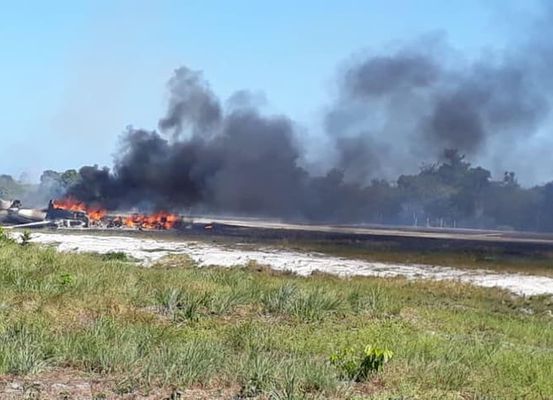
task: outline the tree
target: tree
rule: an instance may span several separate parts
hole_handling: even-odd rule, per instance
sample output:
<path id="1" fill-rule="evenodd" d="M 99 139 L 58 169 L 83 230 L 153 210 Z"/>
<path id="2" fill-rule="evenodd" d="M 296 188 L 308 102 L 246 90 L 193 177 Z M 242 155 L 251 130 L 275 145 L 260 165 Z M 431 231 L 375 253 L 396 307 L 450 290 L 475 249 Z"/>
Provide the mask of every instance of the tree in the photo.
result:
<path id="1" fill-rule="evenodd" d="M 24 191 L 24 187 L 10 175 L 0 175 L 0 197 L 7 199 L 12 199 L 20 197 Z"/>
<path id="2" fill-rule="evenodd" d="M 46 170 L 41 174 L 40 181 L 40 185 L 46 187 L 50 187 L 56 185 L 56 186 L 61 184 L 61 174 L 58 172 L 51 170 Z"/>
<path id="3" fill-rule="evenodd" d="M 61 182 L 64 188 L 68 189 L 69 188 L 75 185 L 80 181 L 80 177 L 79 173 L 75 170 L 73 169 L 69 169 L 62 173 L 60 179 L 61 177 Z"/>

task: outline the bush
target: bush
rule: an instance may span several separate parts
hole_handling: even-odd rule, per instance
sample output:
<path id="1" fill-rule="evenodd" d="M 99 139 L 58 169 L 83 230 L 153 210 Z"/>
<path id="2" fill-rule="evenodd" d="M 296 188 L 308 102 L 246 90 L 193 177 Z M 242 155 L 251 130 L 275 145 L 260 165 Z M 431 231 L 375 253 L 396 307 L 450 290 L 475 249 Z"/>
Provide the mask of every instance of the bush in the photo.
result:
<path id="1" fill-rule="evenodd" d="M 126 253 L 122 252 L 108 252 L 104 254 L 103 254 L 101 258 L 106 261 L 129 261 L 129 259 Z"/>
<path id="2" fill-rule="evenodd" d="M 20 236 L 20 242 L 21 246 L 26 246 L 30 244 L 31 238 L 31 233 L 27 230 L 25 230 Z"/>
<path id="3" fill-rule="evenodd" d="M 333 354 L 330 358 L 331 364 L 335 366 L 341 374 L 342 378 L 358 382 L 366 380 L 372 374 L 377 372 L 392 358 L 393 354 L 391 350 L 370 345 L 367 345 L 362 352 L 357 351 L 353 348 L 348 348 Z"/>
<path id="4" fill-rule="evenodd" d="M 68 273 L 64 273 L 60 275 L 58 279 L 58 282 L 60 286 L 65 287 L 72 285 L 74 282 L 74 276 Z"/>

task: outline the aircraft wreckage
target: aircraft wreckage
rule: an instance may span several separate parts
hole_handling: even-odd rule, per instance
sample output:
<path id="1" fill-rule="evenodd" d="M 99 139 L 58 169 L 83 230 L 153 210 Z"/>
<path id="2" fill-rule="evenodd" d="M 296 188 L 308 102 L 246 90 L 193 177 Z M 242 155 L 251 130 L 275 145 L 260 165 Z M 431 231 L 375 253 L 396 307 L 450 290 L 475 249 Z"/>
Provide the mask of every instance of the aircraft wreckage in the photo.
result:
<path id="1" fill-rule="evenodd" d="M 78 210 L 69 210 L 61 208 L 55 206 L 53 201 L 50 201 L 48 207 L 44 209 L 24 208 L 20 200 L 8 200 L 0 199 L 0 224 L 12 227 L 37 227 L 46 226 L 84 227 L 88 226 L 90 222 L 86 212 Z"/>
<path id="2" fill-rule="evenodd" d="M 70 228 L 85 228 L 89 227 L 106 228 L 121 228 L 163 230 L 183 226 L 183 217 L 163 211 L 150 214 L 131 213 L 115 214 L 108 214 L 107 210 L 97 207 L 91 207 L 82 202 L 69 198 L 60 200 L 51 200 L 46 209 L 24 208 L 20 200 L 8 200 L 0 199 L 0 224 L 10 228 L 34 228 L 47 227 Z"/>

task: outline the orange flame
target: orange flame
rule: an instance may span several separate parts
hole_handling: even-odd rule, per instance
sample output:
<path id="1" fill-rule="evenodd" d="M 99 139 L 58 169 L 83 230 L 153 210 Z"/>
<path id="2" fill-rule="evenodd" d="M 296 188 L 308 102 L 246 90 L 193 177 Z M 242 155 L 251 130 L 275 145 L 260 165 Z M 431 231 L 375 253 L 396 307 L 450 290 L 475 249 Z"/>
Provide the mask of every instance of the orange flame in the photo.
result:
<path id="1" fill-rule="evenodd" d="M 165 211 L 161 211 L 149 215 L 139 214 L 133 214 L 129 216 L 115 216 L 110 218 L 111 226 L 124 226 L 141 229 L 172 229 L 179 220 L 179 216 Z M 89 206 L 85 203 L 70 197 L 53 201 L 53 206 L 57 208 L 72 211 L 76 211 L 85 212 L 91 222 L 98 222 L 108 218 L 107 211 L 101 207 Z"/>
<path id="2" fill-rule="evenodd" d="M 172 229 L 179 219 L 177 215 L 169 213 L 164 211 L 161 211 L 156 213 L 148 215 L 138 214 L 134 214 L 130 216 L 123 218 L 123 224 L 129 227 L 139 228 L 144 229 Z"/>
<path id="3" fill-rule="evenodd" d="M 96 222 L 101 220 L 106 217 L 107 211 L 101 207 L 93 206 L 87 206 L 85 203 L 70 197 L 67 198 L 54 200 L 52 205 L 56 208 L 71 211 L 78 211 L 86 213 L 90 221 Z"/>

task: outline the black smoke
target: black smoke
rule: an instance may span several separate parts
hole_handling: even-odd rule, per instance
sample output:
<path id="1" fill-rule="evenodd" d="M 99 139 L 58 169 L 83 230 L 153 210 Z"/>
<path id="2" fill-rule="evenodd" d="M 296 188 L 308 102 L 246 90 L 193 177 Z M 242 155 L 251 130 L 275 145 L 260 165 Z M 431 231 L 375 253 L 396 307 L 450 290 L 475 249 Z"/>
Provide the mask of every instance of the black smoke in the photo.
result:
<path id="1" fill-rule="evenodd" d="M 444 168 L 428 165 L 416 176 L 400 176 L 442 156 L 445 149 L 455 149 L 446 154 L 466 154 L 468 158 L 486 164 L 499 176 L 511 164 L 520 165 L 520 156 L 548 125 L 552 89 L 553 45 L 547 40 L 553 8 L 546 6 L 540 25 L 544 28 L 528 35 L 510 48 L 469 59 L 460 56 L 434 37 L 428 37 L 392 50 L 358 56 L 347 64 L 338 79 L 338 93 L 324 117 L 325 131 L 318 136 L 331 144 L 330 158 L 315 162 L 325 166 L 325 173 L 317 175 L 308 169 L 303 146 L 307 146 L 292 119 L 282 115 L 266 116 L 257 106 L 260 100 L 248 91 L 239 91 L 223 105 L 200 72 L 184 67 L 178 68 L 168 82 L 169 102 L 167 113 L 158 121 L 159 132 L 130 128 L 125 131 L 113 168 L 82 167 L 79 180 L 67 193 L 86 201 L 99 202 L 113 210 L 133 207 L 178 210 L 193 207 L 202 211 L 342 222 L 406 222 L 411 216 L 436 217 L 431 209 L 440 210 L 442 216 L 474 222 L 485 206 L 492 210 L 484 198 L 491 193 L 481 189 L 493 184 L 488 171 L 472 168 L 464 161 L 447 161 Z M 442 175 L 451 169 L 452 164 L 458 175 Z M 496 186 L 512 188 L 500 179 Z M 474 184 L 475 193 L 465 193 Z M 527 197 L 537 202 L 537 195 Z"/>
<path id="2" fill-rule="evenodd" d="M 194 135 L 205 135 L 214 129 L 219 124 L 222 117 L 222 112 L 219 101 L 211 91 L 199 72 L 195 72 L 185 67 L 181 67 L 175 71 L 174 75 L 168 83 L 170 94 L 170 101 L 168 110 L 166 116 L 159 121 L 159 128 L 163 131 L 171 131 L 175 138 L 180 137 L 183 133 L 190 132 Z"/>
<path id="3" fill-rule="evenodd" d="M 82 169 L 83 181 L 68 192 L 84 200 L 99 202 L 110 208 L 123 208 L 136 206 L 150 208 L 178 209 L 199 205 L 218 212 L 250 213 L 278 216 L 299 214 L 308 176 L 307 172 L 299 166 L 301 152 L 296 143 L 293 122 L 284 116 L 263 116 L 246 98 L 247 92 L 239 92 L 240 107 L 235 105 L 226 112 L 199 73 L 183 67 L 177 70 L 169 82 L 171 97 L 167 115 L 158 122 L 161 133 L 130 128 L 123 134 L 122 144 L 112 172 L 92 166 Z"/>

